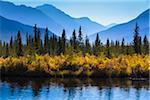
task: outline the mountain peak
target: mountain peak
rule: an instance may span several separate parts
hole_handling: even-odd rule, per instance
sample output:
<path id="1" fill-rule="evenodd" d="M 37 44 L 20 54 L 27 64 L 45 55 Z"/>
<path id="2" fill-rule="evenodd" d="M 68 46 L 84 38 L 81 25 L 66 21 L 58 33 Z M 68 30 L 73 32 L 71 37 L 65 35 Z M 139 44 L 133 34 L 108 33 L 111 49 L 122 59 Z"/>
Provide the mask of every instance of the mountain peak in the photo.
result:
<path id="1" fill-rule="evenodd" d="M 42 7 L 47 8 L 51 8 L 59 10 L 56 8 L 56 7 L 50 4 L 44 4 L 36 7 L 37 8 L 41 8 Z"/>
<path id="2" fill-rule="evenodd" d="M 87 17 L 82 17 L 78 19 L 83 20 L 89 21 L 90 19 Z"/>
<path id="3" fill-rule="evenodd" d="M 75 30 L 73 29 L 78 30 L 81 25 L 82 27 L 83 34 L 84 33 L 88 34 L 86 35 L 92 34 L 96 32 L 100 31 L 105 28 L 104 27 L 104 26 L 101 25 L 91 20 L 87 17 L 77 18 L 72 17 L 64 12 L 62 10 L 58 9 L 52 5 L 48 4 L 43 4 L 45 5 L 37 6 L 36 8 L 41 11 L 48 16 L 53 19 L 67 31 L 65 32 L 69 34 L 66 35 L 70 37 L 72 33 L 73 30 Z"/>

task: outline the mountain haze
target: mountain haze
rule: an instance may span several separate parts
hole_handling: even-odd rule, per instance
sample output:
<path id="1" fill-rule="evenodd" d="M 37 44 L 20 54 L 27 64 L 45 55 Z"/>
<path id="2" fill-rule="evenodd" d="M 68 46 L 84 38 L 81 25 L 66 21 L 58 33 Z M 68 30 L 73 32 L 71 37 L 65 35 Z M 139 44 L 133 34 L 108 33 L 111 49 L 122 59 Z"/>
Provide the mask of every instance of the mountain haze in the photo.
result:
<path id="1" fill-rule="evenodd" d="M 53 20 L 46 15 L 42 12 L 41 11 L 31 7 L 26 7 L 28 6 L 22 5 L 18 6 L 13 4 L 13 3 L 8 2 L 0 1 L 0 15 L 8 19 L 20 22 L 20 23 L 32 26 L 35 24 L 36 24 L 40 27 L 43 28 L 47 27 L 54 33 L 58 33 L 62 32 L 63 27 L 62 27 Z"/>
<path id="2" fill-rule="evenodd" d="M 139 32 L 142 37 L 145 35 L 146 35 L 148 36 L 149 32 L 149 13 L 150 9 L 149 9 L 145 11 L 138 16 L 134 19 L 128 22 L 121 24 L 119 24 L 108 29 L 103 31 L 99 32 L 99 35 L 102 41 L 102 42 L 106 42 L 107 37 L 108 38 L 115 41 L 115 40 L 119 40 L 121 41 L 124 36 L 126 42 L 131 42 L 133 38 L 135 26 L 136 24 L 137 23 L 139 27 Z M 93 38 L 95 41 L 96 35 L 98 33 L 94 33 L 96 34 L 89 36 L 89 37 L 92 42 Z"/>
<path id="3" fill-rule="evenodd" d="M 34 8 L 23 5 L 16 5 L 10 2 L 0 1 L 0 22 L 1 20 L 0 27 L 0 39 L 4 41 L 8 41 L 10 38 L 10 36 L 15 36 L 18 30 L 21 30 L 23 38 L 24 39 L 25 39 L 25 35 L 27 32 L 32 35 L 33 35 L 33 30 L 32 26 L 36 24 L 40 28 L 43 38 L 44 34 L 45 28 L 48 27 L 50 31 L 50 35 L 54 33 L 55 34 L 61 37 L 62 31 L 64 28 L 66 32 L 66 37 L 69 39 L 72 35 L 73 30 L 75 29 L 76 31 L 76 35 L 78 35 L 79 28 L 81 25 L 83 35 L 85 38 L 86 34 L 89 38 L 91 43 L 95 40 L 97 32 L 98 33 L 102 42 L 105 43 L 107 38 L 111 40 L 117 40 L 121 41 L 123 37 L 125 38 L 125 42 L 131 42 L 133 38 L 133 34 L 136 22 L 138 24 L 140 28 L 140 32 L 139 32 L 142 37 L 149 34 L 149 13 L 150 9 L 147 10 L 142 13 L 134 19 L 125 23 L 119 24 L 115 24 L 115 22 L 112 24 L 105 26 L 102 25 L 91 20 L 87 17 L 76 18 L 72 17 L 64 12 L 57 8 L 52 5 L 48 4 L 41 5 Z"/>
<path id="4" fill-rule="evenodd" d="M 23 5 L 16 5 L 10 2 L 2 1 L 0 1 L 0 15 L 4 17 L 5 18 L 19 22 L 23 24 L 25 24 L 31 26 L 35 24 L 42 28 L 48 27 L 50 31 L 59 36 L 61 36 L 63 28 L 64 29 L 66 30 L 66 36 L 69 38 L 71 36 L 74 29 L 76 30 L 76 32 L 77 34 L 80 26 L 82 27 L 82 31 L 84 35 L 90 35 L 97 32 L 104 30 L 105 28 L 104 26 L 92 21 L 88 18 L 85 17 L 81 18 L 74 18 L 70 16 L 62 11 L 51 5 L 45 4 L 41 6 L 39 6 L 35 8 L 30 7 Z"/>
<path id="5" fill-rule="evenodd" d="M 95 22 L 90 20 L 90 19 L 86 17 L 78 18 L 74 18 L 70 16 L 62 11 L 53 6 L 48 4 L 45 4 L 43 5 L 35 7 L 39 10 L 40 10 L 56 22 L 63 27 L 66 31 L 67 35 L 69 35 L 69 37 L 71 36 L 74 29 L 78 32 L 80 25 L 82 28 L 82 29 L 84 36 L 86 35 L 90 35 L 96 32 L 97 32 L 101 31 L 105 29 L 105 26 L 99 24 Z M 59 33 L 58 35 L 60 35 Z"/>
<path id="6" fill-rule="evenodd" d="M 34 35 L 33 31 L 33 27 L 28 25 L 25 25 L 19 22 L 7 19 L 1 16 L 0 17 L 0 40 L 5 41 L 9 42 L 8 41 L 10 40 L 11 36 L 15 37 L 17 34 L 18 30 L 22 31 L 21 32 L 21 34 L 22 36 L 24 42 L 26 38 L 26 33 L 30 34 L 32 37 Z M 44 37 L 45 29 L 40 28 L 41 36 L 43 40 Z M 49 32 L 49 36 L 52 36 L 52 32 Z"/>

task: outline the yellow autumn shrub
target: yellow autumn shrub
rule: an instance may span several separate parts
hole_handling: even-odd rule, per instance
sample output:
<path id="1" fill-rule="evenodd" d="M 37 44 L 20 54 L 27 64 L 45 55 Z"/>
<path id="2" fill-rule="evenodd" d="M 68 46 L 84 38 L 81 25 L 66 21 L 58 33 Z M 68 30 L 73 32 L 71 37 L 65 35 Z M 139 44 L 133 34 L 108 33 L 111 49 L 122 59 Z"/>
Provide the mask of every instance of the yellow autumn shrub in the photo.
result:
<path id="1" fill-rule="evenodd" d="M 28 71 L 43 71 L 50 74 L 54 74 L 56 73 L 52 71 L 57 71 L 60 75 L 69 74 L 71 70 L 69 69 L 75 69 L 73 73 L 76 75 L 79 75 L 83 73 L 81 72 L 87 72 L 85 73 L 89 76 L 91 75 L 96 71 L 106 71 L 106 73 L 111 74 L 115 74 L 117 75 L 122 74 L 131 75 L 133 70 L 137 69 L 142 73 L 148 73 L 146 72 L 150 71 L 150 56 L 148 55 L 136 55 L 138 54 L 132 55 L 121 55 L 117 57 L 114 57 L 110 59 L 104 56 L 96 56 L 87 54 L 83 56 L 80 54 L 64 55 L 54 56 L 50 56 L 47 54 L 43 55 L 25 56 L 21 57 L 17 58 L 17 57 L 0 58 L 0 70 L 3 66 L 3 68 L 8 69 L 13 69 L 18 68 L 16 67 L 20 65 L 23 67 L 27 67 Z M 67 67 L 67 69 L 63 70 L 63 67 Z M 97 73 L 100 74 L 102 73 Z"/>

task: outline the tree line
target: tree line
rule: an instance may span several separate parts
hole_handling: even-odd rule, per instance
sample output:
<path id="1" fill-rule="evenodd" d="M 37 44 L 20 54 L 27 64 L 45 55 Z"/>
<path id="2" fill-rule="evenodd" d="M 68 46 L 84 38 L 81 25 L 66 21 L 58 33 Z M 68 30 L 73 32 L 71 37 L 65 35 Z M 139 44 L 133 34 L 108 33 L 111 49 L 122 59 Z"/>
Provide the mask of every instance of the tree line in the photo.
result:
<path id="1" fill-rule="evenodd" d="M 49 36 L 49 33 L 48 28 L 45 29 L 44 40 L 41 39 L 41 33 L 39 28 L 38 28 L 36 24 L 33 28 L 34 36 L 32 36 L 28 34 L 26 34 L 26 42 L 24 45 L 22 42 L 21 32 L 19 30 L 16 37 L 11 37 L 10 42 L 4 42 L 0 41 L 0 55 L 1 57 L 16 56 L 24 56 L 37 54 L 41 55 L 48 54 L 53 56 L 54 55 L 58 55 L 62 54 L 66 55 L 68 54 L 70 55 L 74 53 L 80 53 L 83 55 L 85 55 L 87 53 L 93 55 L 99 56 L 100 55 L 104 55 L 109 58 L 113 57 L 114 56 L 124 55 L 139 54 L 149 54 L 149 42 L 147 36 L 145 35 L 143 39 L 141 37 L 139 31 L 139 27 L 137 23 L 135 26 L 133 40 L 130 44 L 126 44 L 124 39 L 123 37 L 122 41 L 115 40 L 117 41 L 113 41 L 109 39 L 108 38 L 106 44 L 103 44 L 98 34 L 97 33 L 95 41 L 92 45 L 89 41 L 88 37 L 86 36 L 84 40 L 83 35 L 81 27 L 80 27 L 78 32 L 76 32 L 76 30 L 73 31 L 72 36 L 70 39 L 66 39 L 66 34 L 65 30 L 62 31 L 62 35 L 59 37 L 53 34 L 52 36 Z"/>

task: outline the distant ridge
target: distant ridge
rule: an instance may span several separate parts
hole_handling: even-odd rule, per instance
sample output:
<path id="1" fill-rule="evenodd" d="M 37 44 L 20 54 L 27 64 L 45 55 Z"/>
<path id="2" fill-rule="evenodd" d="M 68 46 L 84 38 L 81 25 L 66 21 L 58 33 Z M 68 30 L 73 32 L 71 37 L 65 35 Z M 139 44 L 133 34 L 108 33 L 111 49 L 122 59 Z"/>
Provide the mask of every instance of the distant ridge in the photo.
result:
<path id="1" fill-rule="evenodd" d="M 55 34 L 60 36 L 62 34 L 62 30 L 65 29 L 66 31 L 66 35 L 69 39 L 74 29 L 76 30 L 76 32 L 77 34 L 80 26 L 82 27 L 82 31 L 84 36 L 86 35 L 90 35 L 96 32 L 97 32 L 101 31 L 105 29 L 105 26 L 99 24 L 95 22 L 90 20 L 90 19 L 85 17 L 81 18 L 74 18 L 68 15 L 62 11 L 51 5 L 47 4 L 42 5 L 35 8 L 30 7 L 23 5 L 16 5 L 10 2 L 0 1 L 0 15 L 8 19 L 16 21 L 21 23 L 24 24 L 31 26 L 35 24 L 42 28 L 48 27 L 51 32 L 55 33 Z"/>
<path id="2" fill-rule="evenodd" d="M 149 9 L 145 11 L 138 16 L 134 19 L 130 21 L 125 23 L 119 24 L 108 29 L 100 32 L 98 32 L 100 37 L 102 41 L 103 42 L 105 43 L 107 38 L 108 38 L 115 41 L 115 40 L 119 40 L 121 41 L 124 36 L 126 42 L 131 42 L 133 38 L 133 35 L 135 34 L 133 34 L 136 22 L 138 24 L 140 29 L 139 32 L 142 37 L 145 35 L 147 35 L 148 37 L 149 33 L 149 27 L 150 29 L 149 22 L 149 13 L 150 9 Z M 98 33 L 96 33 L 90 36 L 89 37 L 92 42 L 94 38 L 95 41 L 96 35 Z"/>
<path id="3" fill-rule="evenodd" d="M 33 36 L 34 35 L 33 32 L 33 27 L 28 25 L 25 25 L 19 22 L 7 19 L 1 16 L 0 17 L 0 40 L 4 41 L 9 42 L 9 41 L 12 35 L 14 38 L 17 34 L 18 30 L 22 31 L 21 32 L 21 34 L 22 36 L 24 42 L 26 38 L 26 33 L 27 33 Z M 44 38 L 45 29 L 41 28 L 40 27 L 41 37 Z M 49 31 L 49 35 L 50 37 L 53 33 Z"/>
<path id="4" fill-rule="evenodd" d="M 45 5 L 37 6 L 36 8 L 44 13 L 64 28 L 67 32 L 66 32 L 69 37 L 71 36 L 74 29 L 78 32 L 80 25 L 82 28 L 83 33 L 84 37 L 86 35 L 94 34 L 93 33 L 101 31 L 105 29 L 106 27 L 93 21 L 86 17 L 78 18 L 74 18 L 70 16 L 62 11 L 58 9 L 52 5 L 48 4 L 43 4 Z M 60 35 L 59 33 L 58 35 Z"/>
<path id="5" fill-rule="evenodd" d="M 54 33 L 61 33 L 63 29 L 63 27 L 58 24 L 52 19 L 50 18 L 41 11 L 36 9 L 37 8 L 28 7 L 24 5 L 19 5 L 21 6 L 15 5 L 12 3 L 8 2 L 0 1 L 0 15 L 8 19 L 20 22 L 20 23 L 32 26 L 32 25 L 36 24 L 40 27 L 43 28 L 48 27 L 50 31 L 52 31 Z"/>

